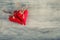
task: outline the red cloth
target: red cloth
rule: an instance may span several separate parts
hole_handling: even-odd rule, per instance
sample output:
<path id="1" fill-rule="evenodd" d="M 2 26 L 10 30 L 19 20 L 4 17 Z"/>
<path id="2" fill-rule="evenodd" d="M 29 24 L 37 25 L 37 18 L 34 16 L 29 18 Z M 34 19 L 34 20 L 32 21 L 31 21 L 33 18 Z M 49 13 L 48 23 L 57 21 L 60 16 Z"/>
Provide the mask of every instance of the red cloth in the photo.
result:
<path id="1" fill-rule="evenodd" d="M 28 14 L 28 10 L 24 10 L 23 14 L 22 15 L 21 10 L 16 10 L 13 12 L 13 16 L 9 16 L 9 20 L 13 22 L 18 23 L 24 25 L 26 25 L 26 22 Z"/>

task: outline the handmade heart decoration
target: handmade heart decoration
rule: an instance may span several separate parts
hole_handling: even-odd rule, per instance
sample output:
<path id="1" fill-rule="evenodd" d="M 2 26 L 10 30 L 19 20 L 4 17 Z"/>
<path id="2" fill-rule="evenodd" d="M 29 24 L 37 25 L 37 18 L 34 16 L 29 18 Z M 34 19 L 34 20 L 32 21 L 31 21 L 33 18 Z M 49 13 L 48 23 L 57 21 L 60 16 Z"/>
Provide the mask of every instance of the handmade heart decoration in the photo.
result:
<path id="1" fill-rule="evenodd" d="M 22 12 L 21 14 L 21 10 L 16 10 L 14 11 L 12 17 L 10 14 L 9 19 L 12 23 L 13 22 L 18 23 L 22 25 L 26 25 L 26 22 L 28 14 L 28 10 L 24 10 L 23 14 Z"/>

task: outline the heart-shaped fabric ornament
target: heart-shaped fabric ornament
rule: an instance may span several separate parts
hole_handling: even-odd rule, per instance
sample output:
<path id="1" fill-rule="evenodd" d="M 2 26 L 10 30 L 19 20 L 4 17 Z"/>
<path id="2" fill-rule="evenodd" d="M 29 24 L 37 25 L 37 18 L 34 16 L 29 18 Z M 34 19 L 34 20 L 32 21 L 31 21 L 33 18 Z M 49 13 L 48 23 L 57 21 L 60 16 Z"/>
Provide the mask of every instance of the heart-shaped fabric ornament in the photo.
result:
<path id="1" fill-rule="evenodd" d="M 23 14 L 22 12 L 21 14 L 21 10 L 16 10 L 13 12 L 13 16 L 9 16 L 9 20 L 13 22 L 18 23 L 24 25 L 26 25 L 26 22 L 28 14 L 28 10 L 24 10 Z"/>

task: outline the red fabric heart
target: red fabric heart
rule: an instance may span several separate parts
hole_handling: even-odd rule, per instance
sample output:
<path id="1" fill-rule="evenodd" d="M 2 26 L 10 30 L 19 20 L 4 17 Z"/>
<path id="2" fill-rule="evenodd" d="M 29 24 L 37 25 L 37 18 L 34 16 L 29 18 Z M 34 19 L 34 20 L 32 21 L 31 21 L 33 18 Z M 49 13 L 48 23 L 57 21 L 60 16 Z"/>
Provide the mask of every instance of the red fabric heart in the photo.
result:
<path id="1" fill-rule="evenodd" d="M 25 10 L 22 15 L 21 11 L 20 13 L 20 10 L 16 10 L 12 13 L 14 13 L 13 16 L 9 16 L 9 20 L 13 22 L 14 22 L 24 25 L 22 24 L 26 25 L 26 22 L 28 14 L 28 10 Z"/>

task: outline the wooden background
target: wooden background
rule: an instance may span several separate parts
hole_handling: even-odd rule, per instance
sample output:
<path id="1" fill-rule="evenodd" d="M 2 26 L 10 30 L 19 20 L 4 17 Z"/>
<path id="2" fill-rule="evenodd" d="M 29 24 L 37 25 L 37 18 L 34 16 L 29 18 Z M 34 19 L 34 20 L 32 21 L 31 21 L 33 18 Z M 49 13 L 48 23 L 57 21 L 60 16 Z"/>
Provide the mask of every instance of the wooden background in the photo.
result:
<path id="1" fill-rule="evenodd" d="M 60 0 L 29 0 L 31 1 L 27 0 L 0 0 L 0 40 L 60 40 Z M 11 10 L 19 9 L 20 5 L 23 5 L 21 4 L 25 4 L 30 7 L 27 9 L 29 10 L 29 14 L 27 22 L 27 25 L 25 26 L 20 25 L 12 22 L 8 21 L 8 14 L 5 14 L 2 10 L 2 9 Z M 16 6 L 16 2 L 19 2 L 20 3 L 19 7 Z"/>

